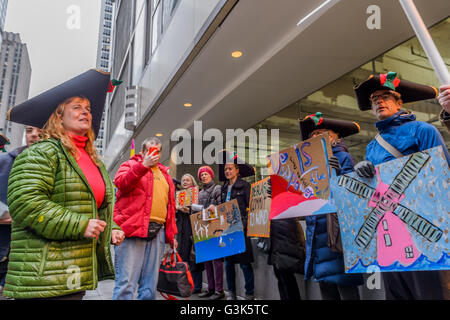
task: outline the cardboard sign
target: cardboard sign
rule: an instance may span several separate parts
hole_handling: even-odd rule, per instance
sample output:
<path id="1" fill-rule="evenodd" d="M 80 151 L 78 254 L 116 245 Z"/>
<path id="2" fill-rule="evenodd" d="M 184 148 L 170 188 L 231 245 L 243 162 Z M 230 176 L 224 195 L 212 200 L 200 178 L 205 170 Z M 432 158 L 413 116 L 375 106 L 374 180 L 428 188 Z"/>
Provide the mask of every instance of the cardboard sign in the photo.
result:
<path id="1" fill-rule="evenodd" d="M 325 133 L 273 154 L 268 157 L 268 165 L 270 174 L 272 190 L 272 198 L 270 214 L 270 219 L 279 219 L 336 212 L 336 208 L 329 203 L 329 181 L 331 174 L 328 159 L 333 155 L 327 132 Z"/>
<path id="2" fill-rule="evenodd" d="M 269 216 L 271 204 L 270 185 L 270 179 L 269 177 L 255 183 L 251 185 L 250 204 L 249 203 L 250 210 L 248 214 L 247 236 L 264 237 L 270 237 L 270 223 Z"/>
<path id="3" fill-rule="evenodd" d="M 210 220 L 204 220 L 202 212 L 192 214 L 190 217 L 196 257 L 196 263 L 204 262 L 237 254 L 245 251 L 245 239 L 241 217 L 237 200 L 233 199 L 232 201 L 226 202 L 220 205 L 216 206 L 217 218 Z"/>
<path id="4" fill-rule="evenodd" d="M 444 270 L 450 269 L 449 217 L 450 207 L 450 172 L 441 146 L 390 161 L 376 166 L 377 175 L 371 179 L 360 178 L 354 172 L 331 179 L 332 198 L 337 207 L 344 253 L 346 273 L 361 273 L 377 271 L 385 272 L 390 271 Z"/>
<path id="5" fill-rule="evenodd" d="M 198 204 L 199 190 L 198 186 L 193 188 L 191 188 L 179 191 L 176 192 L 176 208 L 178 209 L 182 207 L 187 207 L 192 205 L 193 204 Z"/>

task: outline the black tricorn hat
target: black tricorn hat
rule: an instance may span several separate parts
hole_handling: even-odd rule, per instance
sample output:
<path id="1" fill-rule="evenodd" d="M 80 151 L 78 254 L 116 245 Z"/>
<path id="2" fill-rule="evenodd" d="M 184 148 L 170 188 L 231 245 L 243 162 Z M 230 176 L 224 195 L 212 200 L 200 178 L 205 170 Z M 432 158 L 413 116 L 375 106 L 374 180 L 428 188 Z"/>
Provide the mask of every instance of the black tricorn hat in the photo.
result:
<path id="1" fill-rule="evenodd" d="M 52 114 L 60 104 L 70 97 L 78 96 L 82 96 L 86 98 L 90 101 L 92 117 L 92 127 L 96 136 L 100 128 L 103 111 L 107 93 L 110 87 L 110 73 L 95 69 L 91 69 L 57 86 L 10 109 L 7 116 L 7 120 L 14 122 L 37 127 L 42 129 Z"/>
<path id="2" fill-rule="evenodd" d="M 333 119 L 329 118 L 324 118 L 321 112 L 314 113 L 316 114 L 306 116 L 303 120 L 299 120 L 300 129 L 303 141 L 304 140 L 308 139 L 311 133 L 316 130 L 321 129 L 329 129 L 337 133 L 342 138 L 355 134 L 360 133 L 360 127 L 358 123 L 344 120 Z"/>
<path id="3" fill-rule="evenodd" d="M 218 154 L 219 174 L 219 181 L 226 181 L 227 179 L 224 173 L 224 165 L 228 163 L 234 163 L 238 165 L 239 169 L 239 174 L 242 178 L 251 176 L 255 175 L 255 168 L 248 164 L 244 161 L 238 157 L 236 153 L 225 150 L 221 150 Z"/>
<path id="4" fill-rule="evenodd" d="M 379 90 L 391 90 L 399 93 L 403 102 L 406 103 L 430 99 L 436 98 L 439 93 L 436 87 L 416 83 L 398 79 L 396 72 L 389 72 L 386 74 L 372 75 L 366 80 L 355 86 L 354 89 L 359 107 L 362 111 L 371 109 L 371 103 L 370 98 L 371 94 Z"/>

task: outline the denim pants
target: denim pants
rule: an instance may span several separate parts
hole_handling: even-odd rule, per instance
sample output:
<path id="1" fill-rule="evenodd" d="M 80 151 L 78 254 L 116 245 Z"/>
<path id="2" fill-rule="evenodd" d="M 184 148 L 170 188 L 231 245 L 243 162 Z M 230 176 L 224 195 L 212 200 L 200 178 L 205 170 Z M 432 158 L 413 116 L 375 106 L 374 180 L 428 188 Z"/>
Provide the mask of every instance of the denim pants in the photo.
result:
<path id="1" fill-rule="evenodd" d="M 254 295 L 254 274 L 252 265 L 249 263 L 247 264 L 239 264 L 244 276 L 245 284 L 245 294 L 250 295 Z M 235 281 L 236 277 L 235 264 L 225 260 L 225 267 L 228 290 L 235 293 L 236 291 L 236 285 Z"/>
<path id="2" fill-rule="evenodd" d="M 137 238 L 126 238 L 120 245 L 115 247 L 115 265 L 116 277 L 112 300 L 133 300 L 136 287 L 138 291 L 137 300 L 156 300 L 156 290 L 160 264 L 164 253 L 165 243 L 165 231 L 162 227 L 158 234 L 153 240 L 149 241 L 145 239 Z"/>

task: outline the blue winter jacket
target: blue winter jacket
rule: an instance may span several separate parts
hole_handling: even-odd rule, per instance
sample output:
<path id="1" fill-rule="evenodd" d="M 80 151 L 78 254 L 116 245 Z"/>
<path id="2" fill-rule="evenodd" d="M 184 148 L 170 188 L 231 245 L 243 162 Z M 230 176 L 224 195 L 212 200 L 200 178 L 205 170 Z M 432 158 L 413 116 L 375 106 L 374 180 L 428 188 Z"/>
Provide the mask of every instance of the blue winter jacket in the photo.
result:
<path id="1" fill-rule="evenodd" d="M 330 250 L 327 244 L 327 228 L 326 215 L 306 216 L 306 222 L 307 226 L 306 233 L 306 249 L 305 272 L 305 280 L 313 277 L 317 281 L 322 281 L 339 285 L 350 286 L 363 285 L 363 280 L 362 275 L 358 274 L 345 274 L 345 269 L 343 257 L 342 253 L 337 253 Z M 344 174 L 352 171 L 355 163 L 344 142 L 341 139 L 332 149 L 333 153 L 338 159 L 342 170 L 340 174 Z"/>
<path id="2" fill-rule="evenodd" d="M 416 116 L 409 112 L 401 110 L 389 118 L 376 122 L 375 124 L 381 136 L 390 144 L 404 155 L 408 155 L 416 152 L 423 151 L 441 145 L 448 163 L 450 163 L 450 157 L 443 139 L 440 133 L 433 125 L 420 121 L 416 121 Z M 396 158 L 387 151 L 374 139 L 370 142 L 366 148 L 366 160 L 370 161 L 375 165 L 383 163 Z"/>

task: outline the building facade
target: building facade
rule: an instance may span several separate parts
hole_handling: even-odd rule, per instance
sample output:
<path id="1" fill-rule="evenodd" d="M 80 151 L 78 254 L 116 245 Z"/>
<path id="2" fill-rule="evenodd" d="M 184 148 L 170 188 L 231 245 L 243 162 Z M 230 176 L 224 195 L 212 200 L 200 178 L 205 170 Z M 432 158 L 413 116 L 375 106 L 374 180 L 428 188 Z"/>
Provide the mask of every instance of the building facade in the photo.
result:
<path id="1" fill-rule="evenodd" d="M 104 159 L 112 177 L 130 153 L 131 140 L 135 139 L 137 147 L 146 137 L 158 135 L 163 143 L 162 162 L 171 167 L 171 174 L 179 178 L 185 173 L 194 173 L 202 163 L 191 165 L 174 165 L 173 160 L 174 131 L 186 128 L 192 139 L 209 140 L 204 133 L 210 129 L 223 134 L 225 144 L 232 140 L 240 157 L 245 159 L 258 169 L 251 183 L 268 175 L 266 155 L 301 141 L 298 119 L 319 111 L 327 117 L 357 121 L 361 127 L 361 132 L 346 139 L 350 151 L 356 160 L 363 159 L 366 145 L 376 135 L 375 116 L 369 111 L 363 112 L 358 109 L 353 87 L 374 73 L 396 71 L 401 79 L 439 87 L 439 82 L 399 3 L 389 0 L 369 1 L 309 0 L 301 1 L 285 0 L 279 1 L 259 0 L 257 5 L 252 1 L 224 0 L 185 0 L 181 1 L 149 0 L 122 1 L 115 1 L 112 78 L 125 81 L 109 96 L 108 128 L 105 143 Z M 437 5 L 429 6 L 425 0 L 414 0 L 445 63 L 450 64 L 450 18 L 450 1 L 436 0 Z M 426 121 L 436 126 L 443 136 L 448 146 L 450 137 L 437 120 L 441 108 L 436 100 L 428 100 L 404 106 L 416 114 L 418 120 Z M 257 283 L 256 296 L 269 299 L 277 298 L 273 288 L 277 285 L 266 279 L 268 273 L 264 256 L 258 255 L 255 263 Z M 239 129 L 247 132 L 265 130 L 269 134 L 263 139 L 245 139 L 239 146 L 239 137 L 226 135 L 227 129 Z M 319 298 L 316 283 L 308 282 L 302 285 L 302 297 Z M 383 291 L 363 288 L 362 297 L 368 299 L 382 299 Z M 127 121 L 130 114 L 135 114 L 134 120 Z"/>
<path id="2" fill-rule="evenodd" d="M 96 68 L 109 73 L 111 69 L 112 51 L 111 41 L 114 30 L 113 28 L 114 14 L 114 0 L 102 0 L 101 7 L 98 46 Z M 95 144 L 100 155 L 102 155 L 104 150 L 104 146 L 106 123 L 108 108 L 108 104 L 106 103 L 104 112 L 102 118 L 100 129 Z"/>
<path id="3" fill-rule="evenodd" d="M 3 31 L 5 31 L 5 25 L 7 9 L 8 4 L 8 0 L 0 0 L 0 45 L 1 47 L 2 39 L 3 34 L 2 36 Z"/>
<path id="4" fill-rule="evenodd" d="M 10 140 L 12 144 L 7 147 L 10 150 L 23 145 L 24 129 L 23 125 L 14 123 L 6 120 L 6 116 L 9 109 L 13 106 L 22 103 L 28 99 L 31 76 L 31 65 L 26 44 L 22 43 L 19 34 L 10 32 L 2 32 L 3 40 L 0 53 L 0 106 L 0 133 L 5 134 Z"/>

